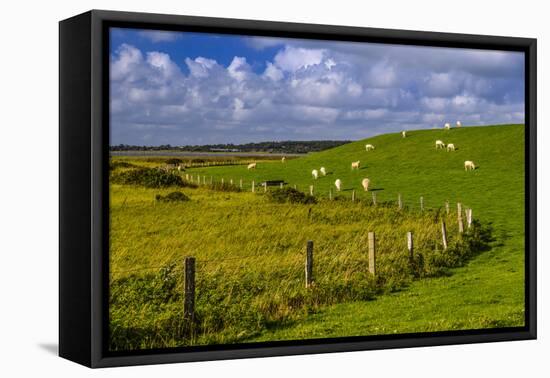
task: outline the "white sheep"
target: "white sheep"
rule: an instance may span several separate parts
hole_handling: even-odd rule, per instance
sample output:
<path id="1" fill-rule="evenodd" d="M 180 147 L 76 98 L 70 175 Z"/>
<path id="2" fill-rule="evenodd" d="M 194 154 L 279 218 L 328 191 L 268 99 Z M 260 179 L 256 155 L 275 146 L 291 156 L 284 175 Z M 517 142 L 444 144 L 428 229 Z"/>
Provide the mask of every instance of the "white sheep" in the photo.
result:
<path id="1" fill-rule="evenodd" d="M 317 179 L 318 177 L 318 172 L 315 168 L 313 171 L 312 169 L 312 175 L 314 179 Z"/>
<path id="2" fill-rule="evenodd" d="M 357 162 L 353 162 L 351 163 L 351 167 L 352 171 L 354 169 L 359 169 L 360 165 L 360 161 L 355 161 Z"/>
<path id="3" fill-rule="evenodd" d="M 449 130 L 451 129 L 451 127 L 450 123 L 445 123 L 444 128 L 444 129 Z"/>
<path id="4" fill-rule="evenodd" d="M 455 147 L 453 143 L 448 143 L 446 147 L 447 151 L 455 151 Z"/>
<path id="5" fill-rule="evenodd" d="M 248 170 L 253 169 L 257 168 L 256 167 L 256 162 L 248 164 L 247 168 Z"/>
<path id="6" fill-rule="evenodd" d="M 407 134 L 406 131 L 403 131 L 401 132 L 402 138 L 406 138 Z"/>
<path id="7" fill-rule="evenodd" d="M 370 182 L 371 181 L 367 178 L 364 178 L 361 183 L 365 191 L 368 191 L 369 186 Z"/>
<path id="8" fill-rule="evenodd" d="M 458 128 L 462 126 L 461 121 L 457 121 L 456 123 L 456 127 L 458 127 Z"/>
<path id="9" fill-rule="evenodd" d="M 366 151 L 374 150 L 376 148 L 371 144 L 367 144 L 365 145 Z"/>
<path id="10" fill-rule="evenodd" d="M 443 149 L 445 148 L 445 144 L 440 140 L 436 140 L 435 145 L 436 149 L 440 149 L 439 148 Z"/>
<path id="11" fill-rule="evenodd" d="M 475 170 L 476 168 L 476 167 L 473 161 L 465 161 L 464 163 L 465 171 L 471 170 Z"/>
<path id="12" fill-rule="evenodd" d="M 335 184 L 337 191 L 340 191 L 342 186 L 342 181 L 339 179 L 338 178 L 335 182 Z"/>
<path id="13" fill-rule="evenodd" d="M 320 173 L 324 176 L 326 176 L 327 173 L 325 167 L 321 167 L 320 169 Z"/>
<path id="14" fill-rule="evenodd" d="M 285 163 L 286 157 L 283 156 L 281 159 L 281 162 L 284 163 Z"/>

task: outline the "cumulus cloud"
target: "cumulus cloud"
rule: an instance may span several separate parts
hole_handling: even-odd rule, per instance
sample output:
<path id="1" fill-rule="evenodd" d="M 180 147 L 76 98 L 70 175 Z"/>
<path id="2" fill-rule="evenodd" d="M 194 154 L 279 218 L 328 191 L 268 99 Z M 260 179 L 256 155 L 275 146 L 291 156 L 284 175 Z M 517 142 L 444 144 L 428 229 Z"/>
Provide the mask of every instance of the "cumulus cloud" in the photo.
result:
<path id="1" fill-rule="evenodd" d="M 225 142 L 241 143 L 251 141 L 295 139 L 357 139 L 380 133 L 420 128 L 442 127 L 443 123 L 461 121 L 466 125 L 524 122 L 524 58 L 518 53 L 386 45 L 252 38 L 242 37 L 246 44 L 257 49 L 276 48 L 272 58 L 259 68 L 243 54 L 235 54 L 226 66 L 218 62 L 214 56 L 189 56 L 178 63 L 166 52 L 141 50 L 129 44 L 122 44 L 112 53 L 110 65 L 111 89 L 111 142 L 134 144 L 168 144 L 176 145 Z"/>

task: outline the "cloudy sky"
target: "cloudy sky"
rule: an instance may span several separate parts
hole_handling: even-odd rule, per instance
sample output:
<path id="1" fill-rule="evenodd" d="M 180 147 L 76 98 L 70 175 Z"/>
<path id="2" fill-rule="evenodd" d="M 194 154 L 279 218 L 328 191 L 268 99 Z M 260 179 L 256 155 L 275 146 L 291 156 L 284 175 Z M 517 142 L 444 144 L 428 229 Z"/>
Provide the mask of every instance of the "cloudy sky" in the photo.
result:
<path id="1" fill-rule="evenodd" d="M 391 45 L 192 33 L 180 33 L 126 29 L 112 29 L 110 58 L 111 106 L 111 144 L 159 145 L 164 144 L 178 145 L 287 140 L 358 139 L 382 133 L 424 128 L 442 127 L 445 122 L 455 123 L 458 119 L 465 125 L 481 125 L 524 122 L 524 57 L 522 53 L 512 52 Z"/>

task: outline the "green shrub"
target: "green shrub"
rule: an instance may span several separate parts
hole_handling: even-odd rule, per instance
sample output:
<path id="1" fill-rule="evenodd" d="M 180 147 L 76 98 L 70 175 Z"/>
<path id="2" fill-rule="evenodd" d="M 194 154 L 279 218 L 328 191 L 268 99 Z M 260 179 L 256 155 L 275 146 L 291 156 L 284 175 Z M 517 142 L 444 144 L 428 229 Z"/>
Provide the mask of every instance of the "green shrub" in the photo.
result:
<path id="1" fill-rule="evenodd" d="M 270 202 L 279 203 L 307 204 L 313 204 L 317 203 L 316 199 L 312 196 L 299 191 L 293 188 L 289 187 L 279 188 L 268 192 L 267 197 Z"/>
<path id="2" fill-rule="evenodd" d="M 160 194 L 157 194 L 155 198 L 156 198 L 157 201 L 162 202 L 183 202 L 188 201 L 190 200 L 188 196 L 181 192 L 172 192 L 164 196 Z"/>
<path id="3" fill-rule="evenodd" d="M 111 173 L 111 182 L 116 184 L 135 185 L 143 186 L 149 188 L 160 188 L 173 186 L 184 187 L 196 187 L 196 185 L 184 181 L 180 176 L 173 173 L 151 168 L 137 168 L 121 172 Z"/>
<path id="4" fill-rule="evenodd" d="M 134 168 L 136 167 L 134 164 L 123 161 L 110 161 L 109 165 L 109 169 L 111 170 L 115 170 L 119 168 Z"/>

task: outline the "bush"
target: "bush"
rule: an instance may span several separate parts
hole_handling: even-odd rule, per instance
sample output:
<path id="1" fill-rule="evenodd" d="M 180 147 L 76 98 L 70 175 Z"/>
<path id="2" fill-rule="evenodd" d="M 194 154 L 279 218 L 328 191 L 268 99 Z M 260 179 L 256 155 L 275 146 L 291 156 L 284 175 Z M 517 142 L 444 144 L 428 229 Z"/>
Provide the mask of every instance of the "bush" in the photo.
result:
<path id="1" fill-rule="evenodd" d="M 111 182 L 118 184 L 133 185 L 138 185 L 150 188 L 160 188 L 173 186 L 186 187 L 196 187 L 196 185 L 186 182 L 179 176 L 173 173 L 151 168 L 139 168 L 111 174 Z"/>
<path id="2" fill-rule="evenodd" d="M 109 165 L 109 169 L 111 170 L 115 170 L 119 168 L 134 168 L 136 167 L 134 164 L 123 161 L 110 161 Z"/>
<path id="3" fill-rule="evenodd" d="M 286 187 L 281 189 L 279 188 L 268 192 L 267 197 L 270 202 L 279 203 L 307 204 L 313 204 L 317 203 L 316 199 L 312 196 L 299 191 L 293 188 Z"/>
<path id="4" fill-rule="evenodd" d="M 156 198 L 157 201 L 162 202 L 183 202 L 188 201 L 190 200 L 188 196 L 181 192 L 172 192 L 164 196 L 160 194 L 157 194 L 155 198 Z"/>

